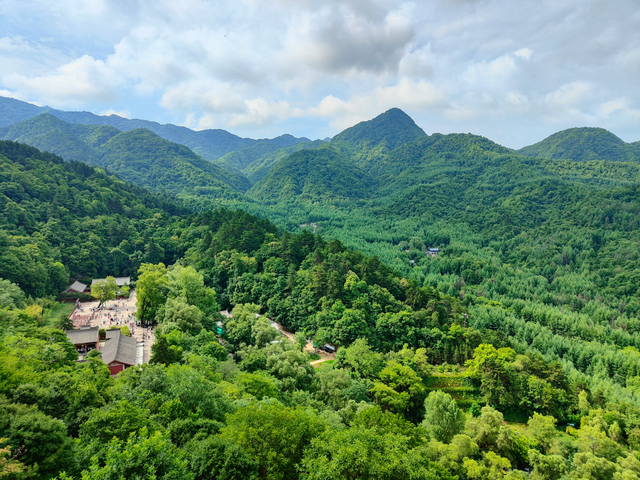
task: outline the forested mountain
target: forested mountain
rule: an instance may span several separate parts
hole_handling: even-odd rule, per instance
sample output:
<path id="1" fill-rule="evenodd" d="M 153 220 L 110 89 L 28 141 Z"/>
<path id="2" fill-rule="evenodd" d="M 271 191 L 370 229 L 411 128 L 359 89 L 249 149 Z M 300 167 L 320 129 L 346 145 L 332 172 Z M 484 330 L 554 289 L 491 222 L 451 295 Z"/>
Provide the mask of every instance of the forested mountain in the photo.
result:
<path id="1" fill-rule="evenodd" d="M 174 194 L 199 195 L 215 198 L 234 198 L 250 187 L 250 183 L 243 175 L 225 170 L 203 159 L 184 146 L 170 142 L 148 130 L 140 129 L 122 132 L 110 126 L 71 124 L 45 113 L 0 130 L 0 138 L 24 142 L 59 155 L 68 160 L 72 159 L 107 168 L 129 182 L 158 191 L 163 190 Z"/>
<path id="2" fill-rule="evenodd" d="M 120 132 L 111 127 L 66 124 L 47 116 L 3 129 L 65 150 L 158 190 L 173 188 L 179 199 L 161 197 L 95 168 L 12 142 L 0 142 L 0 381 L 0 458 L 25 478 L 51 478 L 64 471 L 73 478 L 288 479 L 392 479 L 634 479 L 640 471 L 640 164 L 613 157 L 586 161 L 526 156 L 471 134 L 426 135 L 402 111 L 395 109 L 338 135 L 328 144 L 299 143 L 276 151 L 263 145 L 235 156 L 244 173 L 269 171 L 244 195 L 230 189 L 207 198 L 197 182 L 210 163 L 144 129 Z M 158 322 L 151 366 L 127 370 L 114 380 L 100 361 L 73 362 L 75 353 L 61 332 L 44 326 L 43 311 L 70 278 L 131 274 L 138 283 L 139 320 Z M 339 347 L 335 360 L 315 367 L 304 347 L 307 338 Z M 296 334 L 289 340 L 256 314 L 264 314 Z M 212 211 L 210 198 L 233 208 Z M 218 310 L 232 309 L 232 318 L 220 318 Z M 318 235 L 299 227 L 313 222 Z"/>
<path id="3" fill-rule="evenodd" d="M 319 140 L 308 142 L 301 142 L 289 147 L 282 148 L 266 154 L 258 158 L 243 169 L 242 173 L 254 184 L 263 179 L 277 162 L 300 150 L 307 149 L 314 149 L 327 142 Z"/>
<path id="4" fill-rule="evenodd" d="M 301 143 L 309 143 L 310 139 L 304 138 L 298 139 L 290 135 L 283 135 L 272 140 L 258 140 L 254 145 L 231 152 L 221 157 L 218 162 L 223 162 L 238 170 L 242 170 L 249 166 L 250 164 L 264 156 L 281 149 L 289 147 Z"/>
<path id="5" fill-rule="evenodd" d="M 12 142 L 0 141 L 0 212 L 0 277 L 16 283 L 30 296 L 55 295 L 68 285 L 69 277 L 102 276 L 109 274 L 127 275 L 135 271 L 142 261 L 158 261 L 178 258 L 179 252 L 172 249 L 170 244 L 163 242 L 164 247 L 155 244 L 154 235 L 167 236 L 157 228 L 165 225 L 171 215 L 187 213 L 185 208 L 80 162 L 67 162 L 55 155 L 41 152 L 32 147 Z"/>
<path id="6" fill-rule="evenodd" d="M 187 146 L 197 154 L 208 160 L 214 160 L 229 152 L 247 147 L 256 144 L 257 140 L 242 138 L 221 129 L 211 129 L 199 131 L 195 131 L 185 127 L 137 119 L 128 119 L 115 115 L 101 116 L 88 112 L 69 112 L 53 109 L 49 107 L 40 107 L 24 102 L 0 96 L 0 127 L 5 126 L 34 117 L 42 113 L 49 113 L 69 123 L 87 125 L 112 126 L 121 131 L 128 131 L 141 128 L 147 129 L 167 140 Z M 288 138 L 278 137 L 272 140 L 260 140 L 264 143 L 271 143 L 279 147 L 287 146 Z M 304 138 L 299 141 L 308 141 Z"/>
<path id="7" fill-rule="evenodd" d="M 405 113 L 401 109 L 394 108 L 371 120 L 362 122 L 345 130 L 333 138 L 331 143 L 352 157 L 358 166 L 367 169 L 370 160 L 380 155 L 384 155 L 402 144 L 422 138 L 427 134 Z"/>
<path id="8" fill-rule="evenodd" d="M 42 107 L 29 103 L 10 98 L 0 96 L 0 127 L 4 127 L 36 116 L 42 113 L 48 112 L 51 108 L 47 107 Z"/>
<path id="9" fill-rule="evenodd" d="M 584 128 L 569 129 L 558 132 L 535 144 L 523 148 L 517 151 L 523 155 L 552 159 L 568 159 L 576 161 L 602 160 L 617 161 L 627 161 L 640 162 L 640 149 L 636 143 L 628 144 L 607 130 L 600 128 Z"/>
<path id="10" fill-rule="evenodd" d="M 326 145 L 312 150 L 304 149 L 292 154 L 279 162 L 269 171 L 265 178 L 252 187 L 248 193 L 251 197 L 266 203 L 275 203 L 292 199 L 313 202 L 334 199 L 354 199 L 368 197 L 371 193 L 372 183 L 368 175 L 354 165 L 351 160 L 345 157 L 335 148 Z"/>

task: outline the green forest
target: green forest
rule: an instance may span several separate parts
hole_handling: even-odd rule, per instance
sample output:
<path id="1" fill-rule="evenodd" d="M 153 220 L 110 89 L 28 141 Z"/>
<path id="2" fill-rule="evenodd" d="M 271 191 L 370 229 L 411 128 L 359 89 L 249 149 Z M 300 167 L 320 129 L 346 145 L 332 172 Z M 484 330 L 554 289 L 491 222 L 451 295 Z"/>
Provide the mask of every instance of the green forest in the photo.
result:
<path id="1" fill-rule="evenodd" d="M 323 142 L 284 137 L 243 146 L 211 162 L 147 129 L 122 131 L 113 126 L 72 124 L 46 113 L 3 128 L 5 139 L 0 145 L 0 478 L 82 479 L 534 479 L 640 479 L 640 164 L 631 145 L 600 129 L 573 129 L 516 152 L 474 134 L 427 135 L 402 111 L 394 109 Z M 81 362 L 62 329 L 69 325 L 60 311 L 59 294 L 73 281 L 110 276 L 131 276 L 136 290 L 139 321 L 157 323 L 150 364 L 127 369 L 113 379 L 98 355 Z M 308 344 L 338 348 L 327 362 L 307 348 Z"/>

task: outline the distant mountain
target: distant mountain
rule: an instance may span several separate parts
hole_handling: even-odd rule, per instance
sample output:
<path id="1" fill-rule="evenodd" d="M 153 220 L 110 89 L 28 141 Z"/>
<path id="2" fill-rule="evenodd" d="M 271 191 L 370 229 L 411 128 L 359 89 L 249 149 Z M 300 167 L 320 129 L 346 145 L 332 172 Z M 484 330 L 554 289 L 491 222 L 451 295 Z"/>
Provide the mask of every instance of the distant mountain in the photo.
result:
<path id="1" fill-rule="evenodd" d="M 149 130 L 139 129 L 123 132 L 111 126 L 69 124 L 47 112 L 32 118 L 0 129 L 0 139 L 19 141 L 59 155 L 68 160 L 76 160 L 103 167 L 132 183 L 158 191 L 164 191 L 174 194 L 201 195 L 217 198 L 239 198 L 238 192 L 246 191 L 251 185 L 243 175 L 227 171 L 200 157 L 185 146 L 164 139 Z"/>
<path id="2" fill-rule="evenodd" d="M 334 148 L 327 145 L 313 150 L 301 150 L 278 162 L 264 178 L 250 189 L 247 193 L 250 197 L 269 203 L 273 203 L 294 200 L 319 201 L 337 199 L 353 199 L 364 198 L 370 195 L 373 183 L 366 173 L 361 170 Z"/>
<path id="3" fill-rule="evenodd" d="M 224 162 L 238 170 L 242 170 L 261 157 L 282 148 L 290 147 L 299 143 L 308 143 L 311 141 L 306 138 L 296 138 L 290 135 L 283 135 L 272 140 L 259 140 L 253 145 L 226 154 L 219 159 L 218 162 Z"/>
<path id="4" fill-rule="evenodd" d="M 49 107 L 40 107 L 24 102 L 0 96 L 0 128 L 14 123 L 34 117 L 42 113 L 47 112 L 69 123 L 89 125 L 109 125 L 123 131 L 128 131 L 140 128 L 145 128 L 170 141 L 188 146 L 193 151 L 207 160 L 215 160 L 229 152 L 241 149 L 256 144 L 258 140 L 240 137 L 220 129 L 214 129 L 195 131 L 185 127 L 137 119 L 127 119 L 115 115 L 101 116 L 88 112 L 69 112 L 53 109 Z M 284 135 L 271 140 L 266 138 L 260 142 L 272 143 L 277 148 L 285 147 L 297 141 L 309 141 L 305 138 L 299 140 L 289 135 Z"/>
<path id="5" fill-rule="evenodd" d="M 245 191 L 251 186 L 245 177 L 231 173 L 203 159 L 183 145 L 167 141 L 149 130 L 138 129 L 120 133 L 98 148 L 98 159 L 96 163 L 119 175 L 129 182 L 150 188 L 155 191 L 163 190 L 175 194 L 195 194 L 219 198 L 238 197 L 234 190 Z"/>
<path id="6" fill-rule="evenodd" d="M 405 113 L 401 109 L 393 108 L 369 121 L 365 121 L 343 131 L 332 139 L 330 143 L 352 157 L 357 165 L 365 169 L 372 159 L 393 150 L 402 144 L 422 138 L 426 136 L 425 132 Z"/>
<path id="7" fill-rule="evenodd" d="M 0 139 L 16 141 L 30 145 L 42 150 L 57 154 L 68 160 L 75 160 L 90 163 L 96 161 L 96 153 L 93 148 L 80 138 L 72 125 L 67 123 L 48 113 L 43 113 L 35 117 L 27 119 L 13 125 L 0 128 Z M 102 128 L 94 125 L 93 129 Z M 85 126 L 77 125 L 87 130 Z M 116 134 L 121 131 L 115 130 Z"/>
<path id="8" fill-rule="evenodd" d="M 48 107 L 40 107 L 29 103 L 6 97 L 0 97 L 0 127 L 4 127 L 33 117 L 47 111 L 52 110 Z"/>
<path id="9" fill-rule="evenodd" d="M 585 128 L 568 129 L 558 132 L 535 144 L 519 149 L 518 153 L 528 156 L 552 159 L 570 159 L 576 161 L 603 160 L 618 161 L 629 161 L 640 162 L 640 141 L 629 145 L 609 131 L 601 128 Z"/>
<path id="10" fill-rule="evenodd" d="M 419 182 L 434 161 L 448 160 L 451 167 L 462 166 L 469 161 L 464 157 L 472 157 L 474 153 L 483 153 L 513 154 L 511 150 L 481 136 L 470 134 L 454 134 L 444 135 L 436 133 L 430 136 L 425 136 L 415 141 L 405 143 L 388 154 L 379 156 L 371 160 L 367 170 L 371 175 L 383 177 L 379 180 L 384 184 L 386 177 L 390 183 L 395 183 L 403 177 L 408 177 L 403 179 L 412 183 L 411 178 Z M 456 162 L 450 161 L 456 158 Z"/>
<path id="11" fill-rule="evenodd" d="M 289 147 L 279 149 L 266 154 L 255 160 L 243 169 L 242 173 L 249 179 L 251 183 L 255 184 L 266 176 L 274 165 L 281 160 L 300 150 L 307 149 L 314 149 L 328 142 L 321 140 L 312 141 L 303 143 L 298 143 Z"/>

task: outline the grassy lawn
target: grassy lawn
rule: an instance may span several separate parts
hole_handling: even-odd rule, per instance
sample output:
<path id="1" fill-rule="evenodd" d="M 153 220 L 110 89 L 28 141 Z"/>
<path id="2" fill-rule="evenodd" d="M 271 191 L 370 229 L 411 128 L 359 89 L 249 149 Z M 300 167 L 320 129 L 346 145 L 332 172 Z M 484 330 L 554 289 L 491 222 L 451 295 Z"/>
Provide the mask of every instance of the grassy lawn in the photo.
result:
<path id="1" fill-rule="evenodd" d="M 68 317 L 74 309 L 74 303 L 57 303 L 54 307 L 50 309 L 46 309 L 43 313 L 43 322 L 44 326 L 50 327 L 54 327 L 57 323 L 59 319 Z"/>

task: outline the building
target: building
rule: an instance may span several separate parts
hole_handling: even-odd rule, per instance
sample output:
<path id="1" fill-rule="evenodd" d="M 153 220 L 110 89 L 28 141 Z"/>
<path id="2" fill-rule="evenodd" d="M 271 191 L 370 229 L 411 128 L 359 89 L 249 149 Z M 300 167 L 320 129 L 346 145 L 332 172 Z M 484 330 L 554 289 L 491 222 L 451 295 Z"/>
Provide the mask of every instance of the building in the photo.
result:
<path id="1" fill-rule="evenodd" d="M 125 285 L 130 285 L 130 277 L 115 277 L 115 281 L 118 287 L 120 288 Z M 91 285 L 92 285 L 99 282 L 106 282 L 106 278 L 101 278 L 103 279 L 93 279 Z"/>
<path id="2" fill-rule="evenodd" d="M 70 342 L 73 343 L 77 351 L 82 354 L 88 353 L 90 350 L 97 349 L 99 345 L 99 326 L 92 327 L 87 325 L 88 326 L 82 326 L 78 329 L 70 330 L 64 330 Z"/>
<path id="3" fill-rule="evenodd" d="M 65 290 L 61 293 L 82 293 L 86 291 L 87 289 L 87 285 L 82 283 L 78 281 L 76 281 L 72 284 Z"/>
<path id="4" fill-rule="evenodd" d="M 121 334 L 120 327 L 116 328 L 110 328 L 105 331 L 106 337 L 105 337 L 107 341 Z"/>
<path id="5" fill-rule="evenodd" d="M 440 249 L 436 248 L 430 248 L 426 250 L 426 255 L 431 256 L 435 256 L 439 254 L 440 253 Z"/>
<path id="6" fill-rule="evenodd" d="M 118 334 L 107 340 L 102 349 L 102 360 L 108 367 L 112 376 L 116 375 L 125 369 L 135 365 L 136 364 L 137 342 L 135 338 L 129 337 Z"/>

